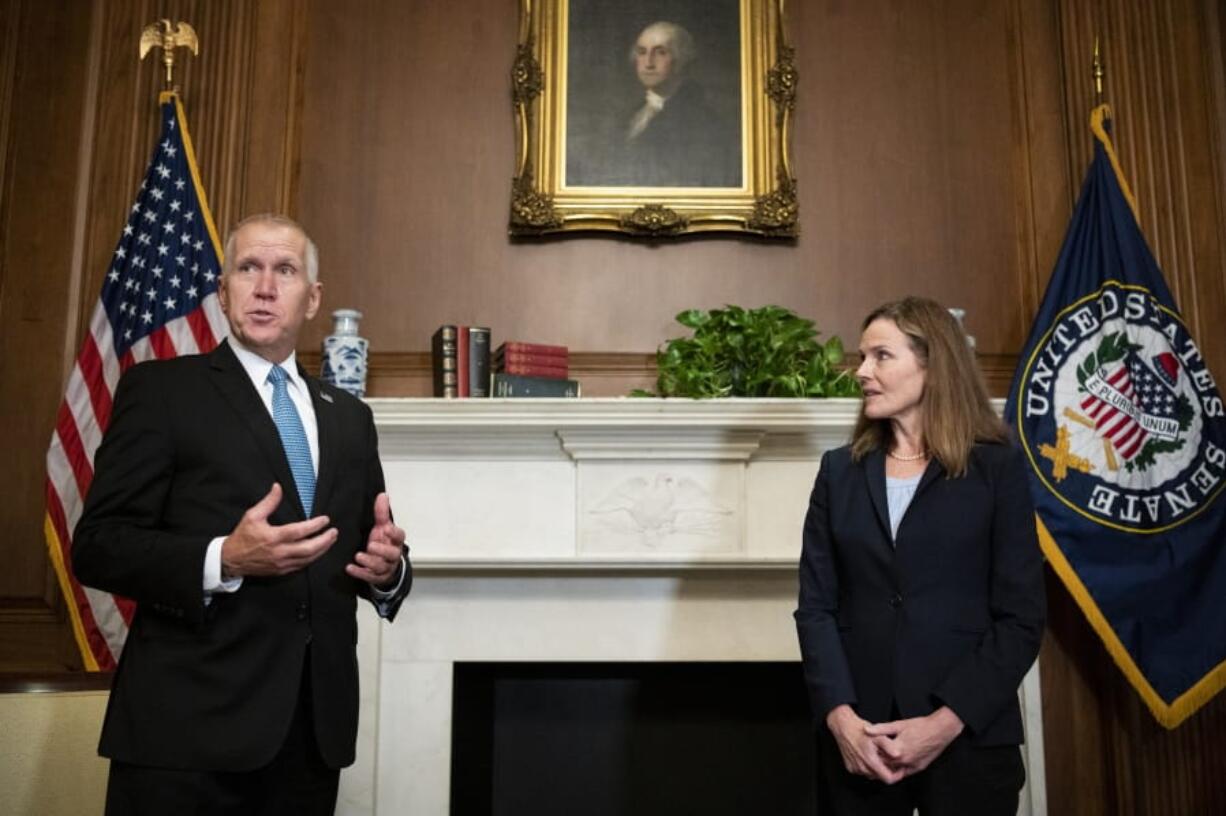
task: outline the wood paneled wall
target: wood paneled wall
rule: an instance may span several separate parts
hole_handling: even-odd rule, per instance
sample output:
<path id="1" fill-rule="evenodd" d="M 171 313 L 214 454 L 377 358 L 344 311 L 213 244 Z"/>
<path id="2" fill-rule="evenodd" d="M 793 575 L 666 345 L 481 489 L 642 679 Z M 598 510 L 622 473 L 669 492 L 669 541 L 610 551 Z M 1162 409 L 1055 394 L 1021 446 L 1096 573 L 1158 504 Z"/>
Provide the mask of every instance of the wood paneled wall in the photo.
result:
<path id="1" fill-rule="evenodd" d="M 64 358 L 76 317 L 73 266 L 74 209 L 77 198 L 86 85 L 80 63 L 90 45 L 91 15 L 67 14 L 67 6 L 8 0 L 0 24 L 0 95 L 0 126 L 4 135 L 0 237 L 0 426 L 4 435 L 4 467 L 0 469 L 0 549 L 5 567 L 0 572 L 0 653 L 15 666 L 62 665 L 75 659 L 75 646 L 68 639 L 42 537 L 42 513 L 46 450 L 63 386 Z"/>
<path id="2" fill-rule="evenodd" d="M 363 328 L 377 350 L 421 350 L 440 322 L 491 324 L 496 336 L 564 343 L 581 352 L 648 352 L 681 330 L 672 317 L 686 307 L 780 302 L 816 319 L 819 327 L 854 342 L 860 316 L 884 298 L 916 291 L 968 309 L 970 327 L 986 355 L 1012 355 L 1025 337 L 1040 283 L 1058 246 L 1069 207 L 1056 23 L 1050 7 L 1021 2 L 910 4 L 880 1 L 790 3 L 802 88 L 794 163 L 801 182 L 801 239 L 792 247 L 721 238 L 658 245 L 600 236 L 513 244 L 505 238 L 513 145 L 507 72 L 515 44 L 516 4 L 500 0 L 472 0 L 459 9 L 444 3 L 311 4 L 303 118 L 300 217 L 320 238 L 327 303 L 359 306 L 367 312 Z M 307 337 L 312 347 L 327 330 L 321 323 Z"/>
<path id="3" fill-rule="evenodd" d="M 795 149 L 801 201 L 801 238 L 791 246 L 715 237 L 658 245 L 605 236 L 514 242 L 505 237 L 513 142 L 508 73 L 515 46 L 517 4 L 511 0 L 359 0 L 343 4 L 322 0 L 0 0 L 0 426 L 6 430 L 7 467 L 0 474 L 0 668 L 71 666 L 74 661 L 41 540 L 43 457 L 65 380 L 155 134 L 160 65 L 135 58 L 140 28 L 161 16 L 193 23 L 203 50 L 177 70 L 204 180 L 220 228 L 253 210 L 286 210 L 303 220 L 321 247 L 326 308 L 361 307 L 372 346 L 372 392 L 378 396 L 428 393 L 428 337 L 440 322 L 490 324 L 496 336 L 569 344 L 587 394 L 615 394 L 650 381 L 652 350 L 681 329 L 671 319 L 682 308 L 779 302 L 854 345 L 859 317 L 882 299 L 912 291 L 965 307 L 994 391 L 1005 387 L 1054 261 L 1089 157 L 1090 55 L 1095 34 L 1101 37 L 1121 159 L 1140 201 L 1142 224 L 1214 372 L 1226 370 L 1226 75 L 1221 54 L 1226 25 L 1220 0 L 946 0 L 939 2 L 810 0 L 788 3 L 801 78 Z M 1210 741 L 1226 724 L 1226 701 L 1217 700 L 1173 734 L 1155 726 L 1060 586 L 1051 583 L 1051 623 L 1042 656 L 1051 813 L 1206 813 L 1226 798 L 1222 755 Z M 309 362 L 328 326 L 317 320 L 300 345 Z"/>

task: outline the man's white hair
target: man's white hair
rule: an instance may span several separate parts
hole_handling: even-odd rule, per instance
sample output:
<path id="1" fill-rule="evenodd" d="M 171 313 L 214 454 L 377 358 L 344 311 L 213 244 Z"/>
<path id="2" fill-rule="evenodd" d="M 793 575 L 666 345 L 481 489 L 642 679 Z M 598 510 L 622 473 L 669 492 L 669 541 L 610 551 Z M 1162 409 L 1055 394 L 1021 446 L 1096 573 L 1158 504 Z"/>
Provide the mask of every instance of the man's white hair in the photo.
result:
<path id="1" fill-rule="evenodd" d="M 302 234 L 305 241 L 305 254 L 304 261 L 307 278 L 311 284 L 318 281 L 318 254 L 317 247 L 303 227 L 290 217 L 276 213 L 261 213 L 246 217 L 232 226 L 227 235 L 224 248 L 223 274 L 231 271 L 236 249 L 236 236 L 241 229 L 252 224 L 268 224 L 292 228 Z"/>
<path id="2" fill-rule="evenodd" d="M 634 67 L 638 40 L 650 31 L 659 31 L 663 33 L 670 45 L 678 74 L 682 73 L 697 55 L 696 47 L 692 36 L 683 26 L 667 21 L 657 21 L 645 27 L 639 34 L 630 48 L 629 55 L 630 65 Z"/>

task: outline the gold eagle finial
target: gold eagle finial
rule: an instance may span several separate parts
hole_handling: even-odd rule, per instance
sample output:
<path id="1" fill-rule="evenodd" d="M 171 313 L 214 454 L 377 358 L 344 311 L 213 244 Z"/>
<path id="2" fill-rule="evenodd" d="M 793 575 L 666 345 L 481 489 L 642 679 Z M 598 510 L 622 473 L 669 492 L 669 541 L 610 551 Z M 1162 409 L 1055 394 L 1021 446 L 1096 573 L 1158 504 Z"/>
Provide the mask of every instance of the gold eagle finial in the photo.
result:
<path id="1" fill-rule="evenodd" d="M 164 18 L 158 22 L 148 25 L 142 31 L 139 48 L 140 59 L 143 60 L 152 48 L 159 47 L 163 50 L 163 62 L 166 68 L 166 84 L 168 88 L 172 86 L 172 76 L 174 61 L 174 48 L 181 46 L 189 48 L 193 55 L 198 55 L 199 46 L 196 32 L 190 24 L 181 21 L 174 24 L 168 19 Z"/>

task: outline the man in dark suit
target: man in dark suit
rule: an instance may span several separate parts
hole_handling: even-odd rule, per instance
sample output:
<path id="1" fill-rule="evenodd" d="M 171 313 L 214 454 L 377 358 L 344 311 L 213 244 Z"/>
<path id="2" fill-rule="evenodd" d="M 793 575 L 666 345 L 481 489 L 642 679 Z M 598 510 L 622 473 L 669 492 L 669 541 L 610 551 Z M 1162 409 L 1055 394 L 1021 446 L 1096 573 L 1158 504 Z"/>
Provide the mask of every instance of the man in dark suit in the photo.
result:
<path id="1" fill-rule="evenodd" d="M 262 215 L 240 222 L 227 239 L 219 296 L 231 336 L 210 353 L 136 365 L 125 374 L 116 392 L 111 423 L 96 456 L 95 476 L 74 539 L 73 564 L 81 583 L 136 599 L 138 606 L 114 680 L 99 751 L 112 759 L 106 813 L 333 813 L 340 768 L 353 762 L 357 728 L 356 597 L 365 597 L 390 621 L 412 585 L 404 532 L 391 521 L 371 411 L 362 402 L 305 374 L 293 352 L 301 327 L 319 311 L 321 296 L 316 247 L 298 224 L 284 216 Z"/>

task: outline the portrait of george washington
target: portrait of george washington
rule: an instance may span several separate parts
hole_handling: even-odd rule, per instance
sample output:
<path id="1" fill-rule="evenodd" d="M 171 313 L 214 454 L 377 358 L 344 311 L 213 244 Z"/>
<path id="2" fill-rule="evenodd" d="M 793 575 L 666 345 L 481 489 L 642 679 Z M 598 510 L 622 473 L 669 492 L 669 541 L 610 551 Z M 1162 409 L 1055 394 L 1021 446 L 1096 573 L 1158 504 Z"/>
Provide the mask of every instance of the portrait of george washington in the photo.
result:
<path id="1" fill-rule="evenodd" d="M 706 0 L 606 3 L 595 0 L 571 0 L 568 33 L 568 76 L 565 139 L 566 186 L 688 187 L 740 187 L 743 182 L 739 7 L 737 0 Z"/>

